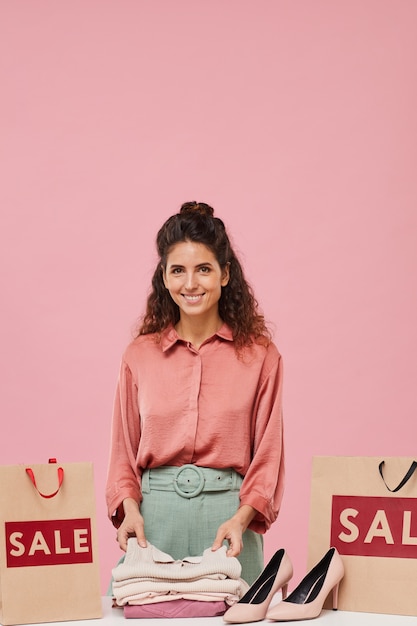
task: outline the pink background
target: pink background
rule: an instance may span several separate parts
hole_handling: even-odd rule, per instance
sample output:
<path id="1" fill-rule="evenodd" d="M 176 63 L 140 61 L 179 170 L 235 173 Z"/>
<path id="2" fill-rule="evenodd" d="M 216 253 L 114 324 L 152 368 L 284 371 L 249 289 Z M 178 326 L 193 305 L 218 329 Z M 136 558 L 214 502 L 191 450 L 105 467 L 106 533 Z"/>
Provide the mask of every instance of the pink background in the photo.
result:
<path id="1" fill-rule="evenodd" d="M 416 360 L 417 348 L 416 247 L 417 2 L 410 0 L 5 0 L 0 4 L 1 113 L 0 117 L 1 295 L 1 464 L 44 462 L 53 455 L 63 462 L 94 461 L 103 592 L 119 553 L 104 501 L 111 410 L 120 357 L 142 308 L 155 262 L 154 239 L 158 226 L 186 200 L 210 202 L 228 226 L 265 314 L 275 327 L 275 340 L 285 359 L 285 394 L 287 486 L 280 519 L 266 536 L 266 556 L 284 545 L 294 560 L 297 579 L 305 573 L 312 455 L 416 455 Z"/>

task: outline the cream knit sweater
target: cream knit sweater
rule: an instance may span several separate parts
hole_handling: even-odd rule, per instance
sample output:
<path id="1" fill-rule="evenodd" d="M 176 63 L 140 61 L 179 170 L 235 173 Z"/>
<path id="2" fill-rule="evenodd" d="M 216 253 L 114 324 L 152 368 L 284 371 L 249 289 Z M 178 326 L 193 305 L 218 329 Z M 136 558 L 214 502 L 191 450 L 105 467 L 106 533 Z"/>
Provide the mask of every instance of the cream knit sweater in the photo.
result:
<path id="1" fill-rule="evenodd" d="M 121 606 L 128 603 L 133 604 L 165 601 L 183 598 L 211 601 L 220 598 L 233 605 L 248 589 L 247 583 L 240 578 L 241 566 L 236 557 L 226 557 L 226 547 L 222 546 L 218 551 L 212 551 L 210 547 L 204 551 L 202 556 L 193 557 L 177 560 L 148 543 L 146 548 L 139 547 L 135 537 L 129 539 L 125 560 L 113 569 L 113 593 L 117 604 Z"/>

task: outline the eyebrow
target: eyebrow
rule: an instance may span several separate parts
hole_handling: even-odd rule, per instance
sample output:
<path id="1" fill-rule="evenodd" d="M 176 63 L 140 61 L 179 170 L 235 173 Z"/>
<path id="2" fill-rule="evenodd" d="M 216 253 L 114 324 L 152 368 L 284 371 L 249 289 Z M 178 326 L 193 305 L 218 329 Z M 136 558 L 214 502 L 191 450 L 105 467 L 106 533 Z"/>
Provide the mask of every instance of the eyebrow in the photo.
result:
<path id="1" fill-rule="evenodd" d="M 208 266 L 213 267 L 212 263 L 208 262 L 205 262 L 198 264 L 194 267 L 198 268 Z M 169 266 L 172 268 L 184 268 L 184 266 L 180 264 L 173 264 Z"/>

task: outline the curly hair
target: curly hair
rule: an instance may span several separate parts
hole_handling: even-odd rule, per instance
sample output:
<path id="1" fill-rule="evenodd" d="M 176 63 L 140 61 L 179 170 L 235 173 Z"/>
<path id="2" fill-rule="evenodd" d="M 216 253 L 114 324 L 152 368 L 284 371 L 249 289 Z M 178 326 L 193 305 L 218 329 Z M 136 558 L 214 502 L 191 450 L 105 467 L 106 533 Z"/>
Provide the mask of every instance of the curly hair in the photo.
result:
<path id="1" fill-rule="evenodd" d="M 148 297 L 146 310 L 136 335 L 144 335 L 152 333 L 160 333 L 170 325 L 174 325 L 179 321 L 180 315 L 178 306 L 171 297 L 163 282 L 163 270 L 166 266 L 168 254 L 177 243 L 189 241 L 203 244 L 213 252 L 222 270 L 229 265 L 229 282 L 223 287 L 218 305 L 220 318 L 231 328 L 235 344 L 237 349 L 250 345 L 255 341 L 267 345 L 271 339 L 264 317 L 260 312 L 251 287 L 245 279 L 242 267 L 232 247 L 223 221 L 215 216 L 213 208 L 206 203 L 188 202 L 182 205 L 179 213 L 172 215 L 163 225 L 157 234 L 156 245 L 159 256 L 159 261 L 153 274 L 151 291 Z"/>

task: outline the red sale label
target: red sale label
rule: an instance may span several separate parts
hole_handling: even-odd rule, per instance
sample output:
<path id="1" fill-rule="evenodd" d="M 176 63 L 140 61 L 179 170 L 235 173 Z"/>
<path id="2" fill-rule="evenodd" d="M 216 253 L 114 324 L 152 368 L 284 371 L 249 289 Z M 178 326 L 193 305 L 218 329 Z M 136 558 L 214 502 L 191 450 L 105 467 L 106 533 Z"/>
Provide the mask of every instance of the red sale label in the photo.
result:
<path id="1" fill-rule="evenodd" d="M 83 563 L 92 563 L 91 519 L 79 519 L 36 521 L 6 522 L 5 527 L 7 567 L 20 567 Z"/>
<path id="2" fill-rule="evenodd" d="M 347 555 L 402 558 L 417 558 L 417 499 L 411 498 L 383 497 L 351 496 L 340 496 L 336 495 L 332 497 L 331 545 L 337 548 L 340 554 Z"/>

